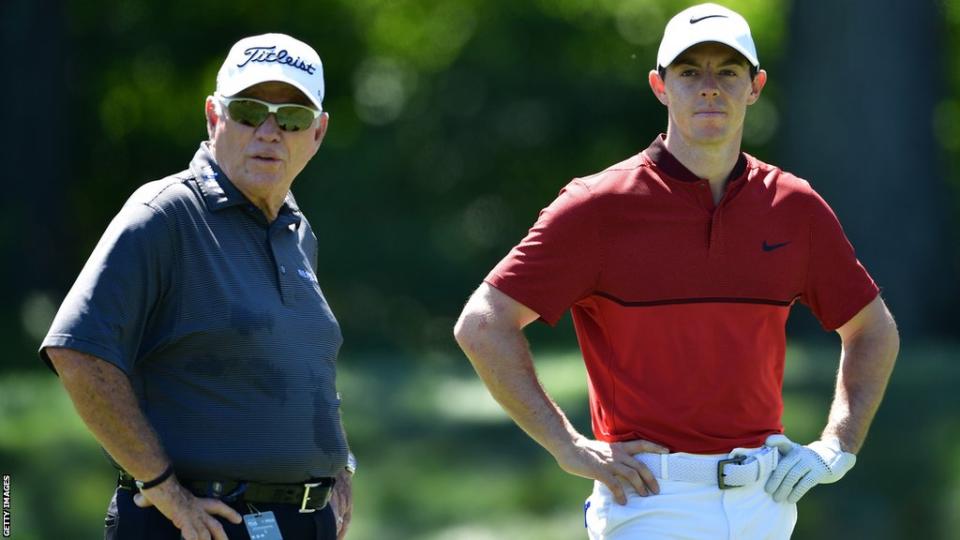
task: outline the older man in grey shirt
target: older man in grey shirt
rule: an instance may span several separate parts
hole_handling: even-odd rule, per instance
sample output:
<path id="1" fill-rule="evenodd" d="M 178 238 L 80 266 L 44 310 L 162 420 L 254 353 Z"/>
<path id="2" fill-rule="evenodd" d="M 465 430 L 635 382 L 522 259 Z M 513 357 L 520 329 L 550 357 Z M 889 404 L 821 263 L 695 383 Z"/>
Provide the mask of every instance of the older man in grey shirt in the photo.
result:
<path id="1" fill-rule="evenodd" d="M 60 309 L 41 349 L 41 356 L 56 370 L 83 420 L 122 473 L 107 515 L 107 538 L 272 538 L 275 531 L 287 539 L 343 537 L 350 514 L 348 447 L 341 424 L 334 363 L 342 340 L 339 326 L 316 280 L 318 239 L 290 193 L 291 184 L 320 147 L 329 119 L 322 110 L 323 82 L 321 59 L 309 45 L 279 33 L 241 39 L 231 50 L 218 75 L 216 92 L 204 103 L 210 141 L 202 143 L 186 171 L 140 187 L 110 224 Z M 335 509 L 327 504 L 333 491 Z"/>

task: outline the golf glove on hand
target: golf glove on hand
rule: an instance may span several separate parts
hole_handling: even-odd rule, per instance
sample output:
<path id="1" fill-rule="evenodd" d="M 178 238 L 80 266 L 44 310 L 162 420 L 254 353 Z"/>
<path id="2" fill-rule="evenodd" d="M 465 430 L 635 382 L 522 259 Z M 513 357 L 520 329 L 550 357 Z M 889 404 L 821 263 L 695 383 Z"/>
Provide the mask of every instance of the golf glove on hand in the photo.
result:
<path id="1" fill-rule="evenodd" d="M 781 455 L 778 465 L 771 475 L 765 486 L 766 492 L 771 494 L 776 502 L 796 503 L 812 487 L 818 484 L 837 482 L 856 463 L 856 455 L 842 450 L 838 439 L 834 437 L 816 441 L 804 446 L 792 442 L 784 435 L 776 434 L 768 437 L 764 445 L 777 448 Z"/>

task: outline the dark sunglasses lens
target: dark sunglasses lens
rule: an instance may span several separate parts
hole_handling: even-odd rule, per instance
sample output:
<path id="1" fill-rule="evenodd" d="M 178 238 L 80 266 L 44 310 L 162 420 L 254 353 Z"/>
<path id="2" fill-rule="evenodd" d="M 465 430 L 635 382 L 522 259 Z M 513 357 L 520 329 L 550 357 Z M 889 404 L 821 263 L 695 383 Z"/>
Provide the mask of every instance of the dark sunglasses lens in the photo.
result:
<path id="1" fill-rule="evenodd" d="M 278 108 L 277 115 L 277 122 L 280 128 L 286 131 L 298 131 L 306 129 L 311 125 L 314 119 L 314 114 L 312 110 L 304 107 L 288 106 Z"/>
<path id="2" fill-rule="evenodd" d="M 268 109 L 266 105 L 254 101 L 246 100 L 236 100 L 229 103 L 228 108 L 229 115 L 232 120 L 245 125 L 256 127 L 264 122 L 268 114 Z"/>

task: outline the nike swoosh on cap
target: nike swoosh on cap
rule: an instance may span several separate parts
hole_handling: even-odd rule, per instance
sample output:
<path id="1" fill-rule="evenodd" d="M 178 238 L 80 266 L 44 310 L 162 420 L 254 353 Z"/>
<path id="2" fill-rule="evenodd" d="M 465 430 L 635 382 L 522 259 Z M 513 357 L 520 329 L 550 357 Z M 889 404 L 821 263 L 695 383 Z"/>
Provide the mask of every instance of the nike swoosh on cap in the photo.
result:
<path id="1" fill-rule="evenodd" d="M 709 15 L 698 17 L 691 17 L 689 21 L 691 24 L 695 24 L 706 19 L 713 18 L 726 18 L 726 15 L 718 14 Z"/>

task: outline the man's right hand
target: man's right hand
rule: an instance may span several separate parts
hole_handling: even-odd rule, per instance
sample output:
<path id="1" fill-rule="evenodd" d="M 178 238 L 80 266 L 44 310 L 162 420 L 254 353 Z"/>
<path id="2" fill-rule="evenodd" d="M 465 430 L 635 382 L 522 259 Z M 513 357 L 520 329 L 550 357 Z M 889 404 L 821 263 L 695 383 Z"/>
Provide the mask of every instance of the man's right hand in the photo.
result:
<path id="1" fill-rule="evenodd" d="M 196 497 L 182 486 L 174 476 L 159 485 L 142 491 L 134 496 L 134 503 L 141 508 L 154 506 L 179 529 L 183 540 L 229 540 L 222 526 L 214 516 L 220 516 L 235 524 L 243 522 L 240 514 L 223 502 L 216 499 Z"/>
<path id="2" fill-rule="evenodd" d="M 539 318 L 538 313 L 487 283 L 483 283 L 468 301 L 454 329 L 455 338 L 492 395 L 518 425 L 553 455 L 562 469 L 572 474 L 602 482 L 608 487 L 618 504 L 626 504 L 625 488 L 629 486 L 642 496 L 660 492 L 656 480 L 646 467 L 632 456 L 639 453 L 667 453 L 667 449 L 648 441 L 638 440 L 613 443 L 591 440 L 578 433 L 554 401 L 548 396 L 538 380 L 529 348 L 522 329 Z"/>
<path id="3" fill-rule="evenodd" d="M 559 466 L 568 473 L 583 477 L 597 480 L 605 484 L 619 504 L 624 505 L 627 501 L 625 489 L 631 486 L 640 497 L 659 493 L 659 486 L 651 471 L 642 463 L 635 459 L 634 455 L 640 453 L 669 453 L 668 449 L 649 441 L 638 440 L 610 443 L 588 439 L 584 437 L 575 442 L 566 452 L 556 457 Z"/>
<path id="4" fill-rule="evenodd" d="M 137 472 L 162 470 L 170 461 L 164 452 L 158 437 L 142 412 L 127 375 L 116 366 L 100 358 L 67 348 L 47 347 L 46 351 L 81 417 L 105 450 L 126 470 L 135 476 Z M 178 483 L 176 477 L 172 476 L 162 483 L 134 495 L 135 504 L 142 507 L 154 505 L 181 530 L 182 537 L 187 540 L 227 540 L 221 524 L 212 516 L 217 515 L 239 524 L 242 520 L 239 514 L 221 501 L 196 498 Z"/>

